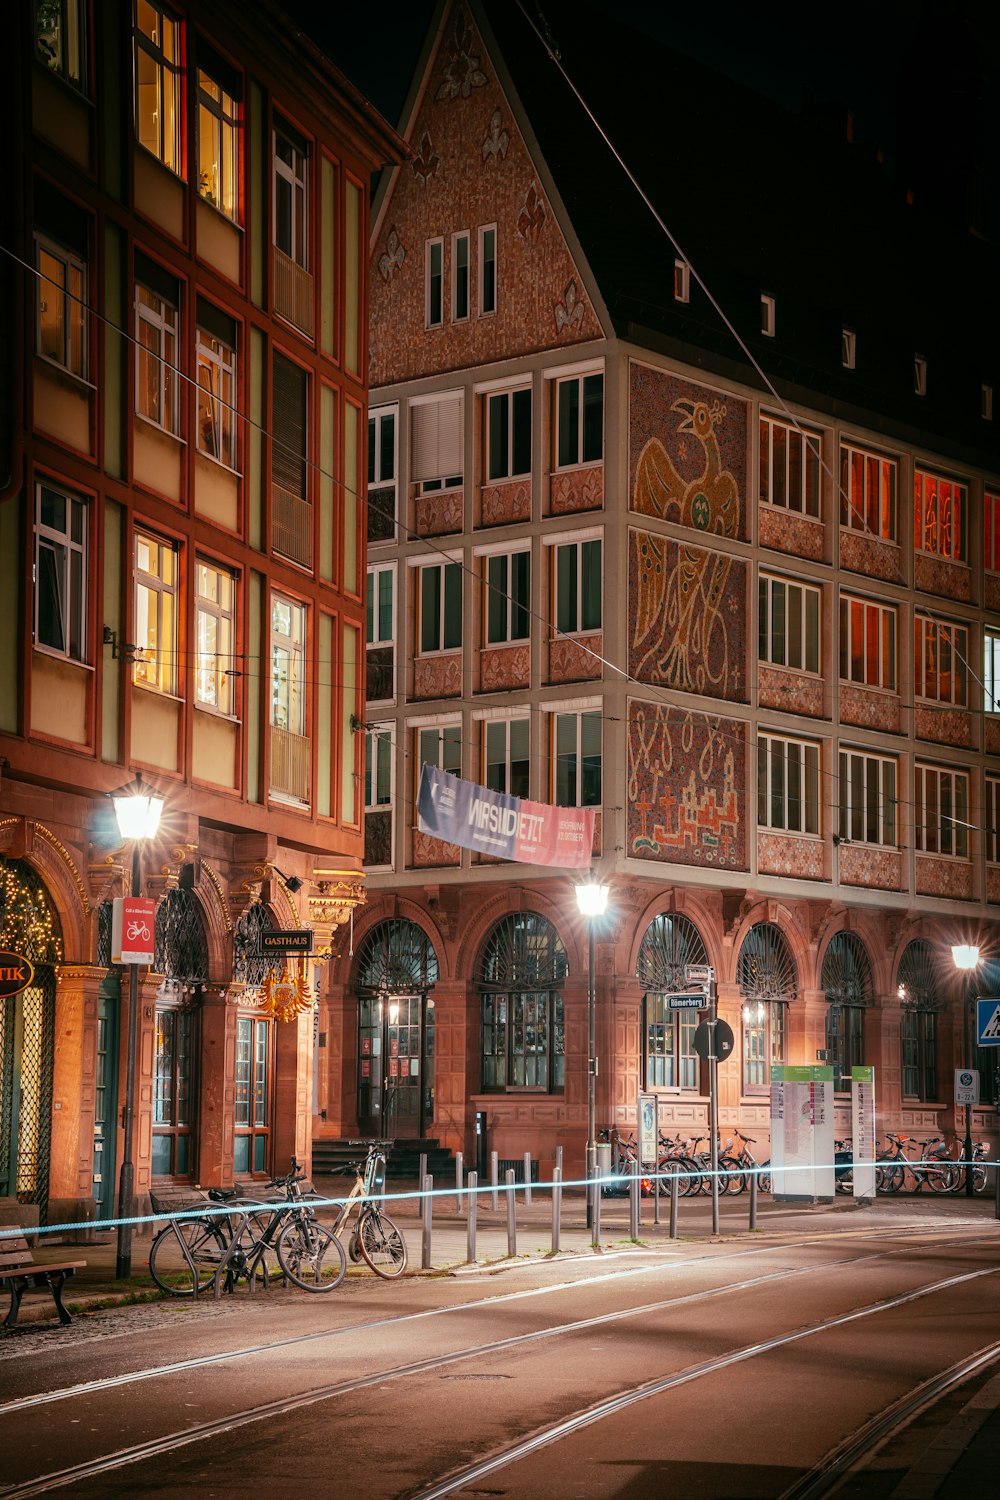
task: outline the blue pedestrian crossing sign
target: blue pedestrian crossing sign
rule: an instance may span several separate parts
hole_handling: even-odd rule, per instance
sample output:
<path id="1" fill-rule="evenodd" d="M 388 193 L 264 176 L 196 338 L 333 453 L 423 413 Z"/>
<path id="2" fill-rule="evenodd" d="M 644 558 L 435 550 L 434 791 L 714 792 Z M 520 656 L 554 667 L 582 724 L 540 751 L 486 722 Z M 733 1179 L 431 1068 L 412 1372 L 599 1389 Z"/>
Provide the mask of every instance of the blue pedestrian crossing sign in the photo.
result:
<path id="1" fill-rule="evenodd" d="M 979 1046 L 1000 1046 L 1000 997 L 977 998 L 977 1042 Z"/>

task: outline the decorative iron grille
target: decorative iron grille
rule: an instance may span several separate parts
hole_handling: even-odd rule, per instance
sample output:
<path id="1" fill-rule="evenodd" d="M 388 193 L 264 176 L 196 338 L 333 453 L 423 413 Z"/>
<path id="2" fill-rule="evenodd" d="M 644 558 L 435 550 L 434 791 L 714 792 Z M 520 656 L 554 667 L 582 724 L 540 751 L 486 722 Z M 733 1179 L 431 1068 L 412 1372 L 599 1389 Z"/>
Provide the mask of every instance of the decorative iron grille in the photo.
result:
<path id="1" fill-rule="evenodd" d="M 797 997 L 797 972 L 785 935 L 772 923 L 757 923 L 750 929 L 741 947 L 737 965 L 737 980 L 746 1000 L 793 1002 Z"/>
<path id="2" fill-rule="evenodd" d="M 640 981 L 648 992 L 668 993 L 685 990 L 688 986 L 685 972 L 688 965 L 706 965 L 708 961 L 707 948 L 694 923 L 686 916 L 679 914 L 666 914 L 655 917 L 646 930 L 639 951 L 636 972 Z"/>
<path id="3" fill-rule="evenodd" d="M 435 984 L 439 976 L 438 958 L 431 941 L 418 925 L 405 919 L 390 919 L 379 923 L 367 934 L 358 951 L 358 990 L 360 994 L 386 993 L 395 994 L 422 993 Z"/>
<path id="4" fill-rule="evenodd" d="M 509 914 L 499 921 L 489 935 L 482 950 L 478 979 L 483 987 L 504 991 L 519 989 L 542 990 L 561 984 L 569 973 L 567 955 L 562 942 L 551 923 L 541 915 L 531 912 Z"/>
<path id="5" fill-rule="evenodd" d="M 822 982 L 828 1003 L 832 1005 L 863 1006 L 871 1005 L 874 1000 L 874 987 L 870 961 L 864 943 L 854 933 L 840 932 L 832 937 L 823 958 Z"/>
<path id="6" fill-rule="evenodd" d="M 275 964 L 275 956 L 261 953 L 260 933 L 275 928 L 269 908 L 256 902 L 245 909 L 234 931 L 234 961 L 233 976 L 235 981 L 244 983 L 249 989 L 256 989 L 260 987 Z"/>
<path id="7" fill-rule="evenodd" d="M 168 979 L 188 984 L 202 984 L 208 981 L 208 947 L 200 905 L 192 892 L 175 888 L 167 891 L 156 907 L 154 954 L 154 970 Z"/>
<path id="8" fill-rule="evenodd" d="M 916 939 L 909 943 L 900 960 L 897 976 L 897 993 L 900 1000 L 907 1008 L 938 1011 L 942 1008 L 937 995 L 937 972 L 931 944 L 924 939 Z"/>

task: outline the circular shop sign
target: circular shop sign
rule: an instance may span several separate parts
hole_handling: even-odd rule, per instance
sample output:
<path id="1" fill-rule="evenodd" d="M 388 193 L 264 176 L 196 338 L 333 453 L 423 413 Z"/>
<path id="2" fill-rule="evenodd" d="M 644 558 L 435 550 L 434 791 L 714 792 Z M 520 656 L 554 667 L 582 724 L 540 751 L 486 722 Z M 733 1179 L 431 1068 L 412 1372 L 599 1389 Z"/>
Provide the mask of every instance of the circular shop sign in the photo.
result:
<path id="1" fill-rule="evenodd" d="M 7 950 L 0 950 L 0 999 L 15 995 L 32 984 L 34 976 L 34 969 L 30 961 L 21 955 Z"/>

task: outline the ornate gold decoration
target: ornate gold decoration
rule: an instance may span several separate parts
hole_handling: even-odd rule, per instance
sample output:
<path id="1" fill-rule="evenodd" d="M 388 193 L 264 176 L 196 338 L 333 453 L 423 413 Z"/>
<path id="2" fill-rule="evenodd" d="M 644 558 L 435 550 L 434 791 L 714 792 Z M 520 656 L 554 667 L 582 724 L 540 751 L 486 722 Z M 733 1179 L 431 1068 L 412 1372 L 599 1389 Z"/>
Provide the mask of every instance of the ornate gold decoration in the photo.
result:
<path id="1" fill-rule="evenodd" d="M 281 1022 L 293 1021 L 301 1012 L 312 1008 L 312 995 L 303 973 L 290 970 L 286 965 L 280 973 L 273 969 L 269 972 L 259 991 L 259 1008 L 266 1014 Z"/>
<path id="2" fill-rule="evenodd" d="M 35 823 L 35 832 L 47 840 L 60 855 L 71 876 L 79 895 L 83 913 L 86 918 L 92 912 L 84 882 L 71 855 L 65 846 L 60 841 L 44 824 Z"/>
<path id="3" fill-rule="evenodd" d="M 355 909 L 365 904 L 367 899 L 364 887 L 364 873 L 354 870 L 315 868 L 312 877 L 312 888 L 308 897 L 309 923 L 316 935 L 314 958 L 327 958 L 331 956 L 333 927 L 343 926 L 350 920 Z"/>
<path id="4" fill-rule="evenodd" d="M 201 865 L 201 871 L 205 875 L 215 891 L 225 927 L 227 933 L 231 933 L 233 929 L 232 917 L 221 878 L 213 866 L 203 861 Z"/>

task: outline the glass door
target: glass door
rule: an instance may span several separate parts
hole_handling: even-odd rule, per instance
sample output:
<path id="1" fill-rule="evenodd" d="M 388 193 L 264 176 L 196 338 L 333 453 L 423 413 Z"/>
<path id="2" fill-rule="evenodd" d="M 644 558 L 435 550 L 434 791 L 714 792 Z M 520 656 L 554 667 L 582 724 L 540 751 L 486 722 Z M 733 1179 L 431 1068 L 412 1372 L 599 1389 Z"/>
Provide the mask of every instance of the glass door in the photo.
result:
<path id="1" fill-rule="evenodd" d="M 433 1116 L 433 1002 L 420 994 L 363 997 L 359 1003 L 359 1064 L 358 1071 L 359 1125 L 364 1132 L 389 1138 L 422 1139 Z"/>

